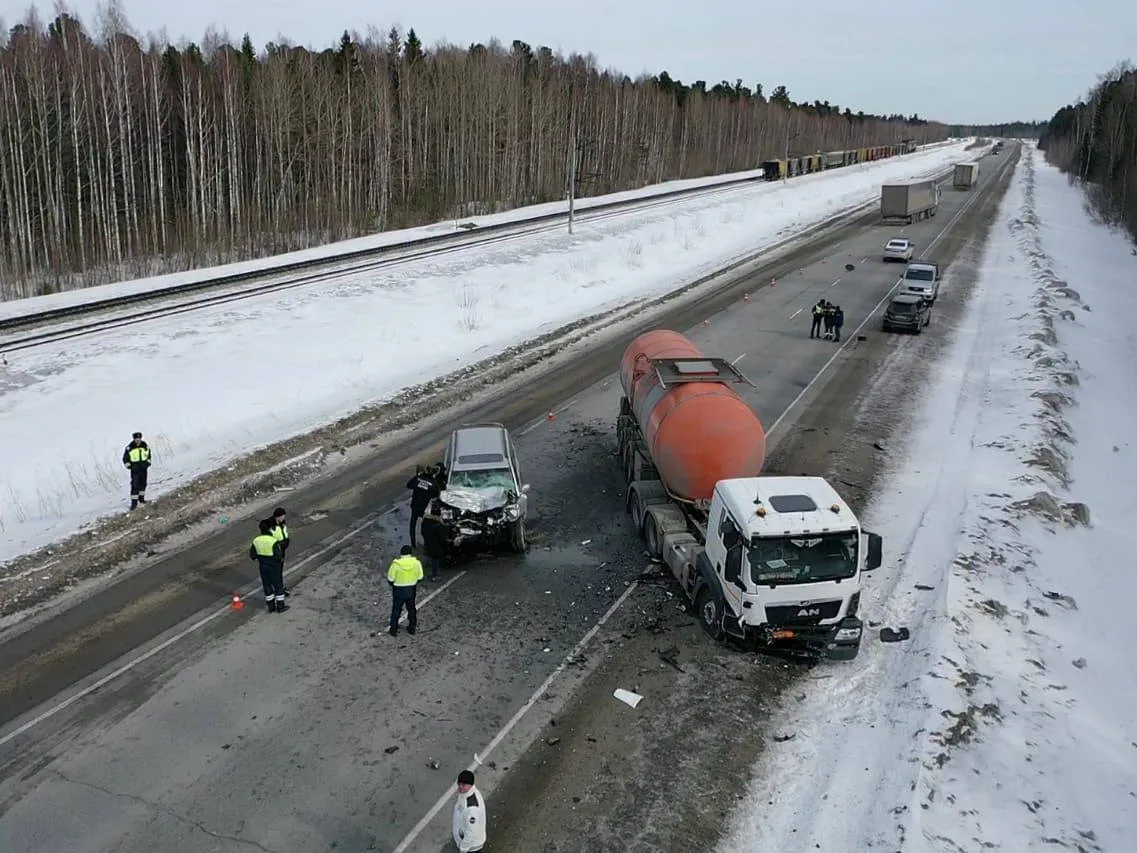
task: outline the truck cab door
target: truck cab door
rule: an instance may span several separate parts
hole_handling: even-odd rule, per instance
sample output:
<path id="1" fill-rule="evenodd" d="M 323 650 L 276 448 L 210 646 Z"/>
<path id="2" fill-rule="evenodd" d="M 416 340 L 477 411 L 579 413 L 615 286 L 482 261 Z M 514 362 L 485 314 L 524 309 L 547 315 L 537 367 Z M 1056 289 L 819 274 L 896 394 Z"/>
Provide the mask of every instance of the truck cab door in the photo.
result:
<path id="1" fill-rule="evenodd" d="M 717 566 L 722 582 L 723 595 L 731 611 L 738 616 L 742 613 L 743 594 L 746 588 L 742 576 L 745 563 L 744 555 L 746 542 L 739 529 L 730 516 L 725 514 L 720 526 L 720 535 L 725 551 L 725 561 Z"/>

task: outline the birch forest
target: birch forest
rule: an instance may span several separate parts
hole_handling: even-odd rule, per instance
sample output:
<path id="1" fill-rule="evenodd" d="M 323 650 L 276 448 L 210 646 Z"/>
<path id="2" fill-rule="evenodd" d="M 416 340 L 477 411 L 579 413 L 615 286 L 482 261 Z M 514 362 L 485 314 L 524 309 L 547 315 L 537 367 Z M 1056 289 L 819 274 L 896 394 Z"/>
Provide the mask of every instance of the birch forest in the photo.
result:
<path id="1" fill-rule="evenodd" d="M 1137 242 L 1137 70 L 1127 64 L 1120 64 L 1104 75 L 1082 102 L 1059 109 L 1042 134 L 1039 142 L 1049 162 L 1059 167 L 1073 179 L 1082 182 L 1092 205 L 1105 222 L 1123 226 Z"/>
<path id="2" fill-rule="evenodd" d="M 272 42 L 259 49 L 246 37 L 237 45 L 213 30 L 198 43 L 173 44 L 137 34 L 114 5 L 91 27 L 64 11 L 45 23 L 33 12 L 10 30 L 0 26 L 0 295 L 13 299 L 284 252 L 382 231 L 565 198 L 573 161 L 578 196 L 597 195 L 669 180 L 756 168 L 762 161 L 796 154 L 872 146 L 912 138 L 921 144 L 946 139 L 947 127 L 912 116 L 873 116 L 821 101 L 794 103 L 784 85 L 764 94 L 761 84 L 678 82 L 665 73 L 637 79 L 599 68 L 593 56 L 564 55 L 520 42 L 426 47 L 413 30 L 346 32 L 338 44 L 321 51 Z"/>

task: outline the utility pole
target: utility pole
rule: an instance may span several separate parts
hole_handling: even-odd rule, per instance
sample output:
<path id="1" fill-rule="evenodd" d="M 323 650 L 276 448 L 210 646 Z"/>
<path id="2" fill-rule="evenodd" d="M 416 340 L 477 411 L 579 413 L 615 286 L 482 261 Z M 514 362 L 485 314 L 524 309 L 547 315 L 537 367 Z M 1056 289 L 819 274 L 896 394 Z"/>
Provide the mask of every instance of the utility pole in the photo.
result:
<path id="1" fill-rule="evenodd" d="M 782 178 L 783 182 L 788 181 L 789 164 L 790 156 L 790 142 L 799 136 L 799 132 L 791 134 L 790 130 L 791 126 L 792 106 L 787 105 L 787 115 L 784 150 L 784 166 L 782 172 Z"/>
<path id="2" fill-rule="evenodd" d="M 575 195 L 577 180 L 577 146 L 575 132 L 574 130 L 570 140 L 570 149 L 568 183 L 569 198 L 568 209 L 568 234 L 573 234 L 575 200 Z"/>

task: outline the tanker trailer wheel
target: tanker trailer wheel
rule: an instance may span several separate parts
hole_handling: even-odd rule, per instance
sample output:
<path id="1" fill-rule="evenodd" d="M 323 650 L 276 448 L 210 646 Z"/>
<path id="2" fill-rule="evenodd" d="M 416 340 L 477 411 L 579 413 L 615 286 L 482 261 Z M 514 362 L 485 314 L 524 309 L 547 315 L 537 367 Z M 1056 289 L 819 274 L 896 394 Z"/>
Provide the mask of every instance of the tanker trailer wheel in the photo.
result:
<path id="1" fill-rule="evenodd" d="M 643 531 L 644 522 L 646 511 L 642 498 L 637 490 L 632 490 L 630 495 L 629 507 L 635 532 L 639 533 Z"/>
<path id="2" fill-rule="evenodd" d="M 661 559 L 663 544 L 658 522 L 655 516 L 650 512 L 645 515 L 643 523 L 643 536 L 648 554 L 651 559 Z"/>
<path id="3" fill-rule="evenodd" d="M 711 638 L 717 640 L 722 634 L 723 605 L 721 597 L 709 587 L 704 586 L 697 595 L 695 603 L 695 614 L 704 630 Z"/>

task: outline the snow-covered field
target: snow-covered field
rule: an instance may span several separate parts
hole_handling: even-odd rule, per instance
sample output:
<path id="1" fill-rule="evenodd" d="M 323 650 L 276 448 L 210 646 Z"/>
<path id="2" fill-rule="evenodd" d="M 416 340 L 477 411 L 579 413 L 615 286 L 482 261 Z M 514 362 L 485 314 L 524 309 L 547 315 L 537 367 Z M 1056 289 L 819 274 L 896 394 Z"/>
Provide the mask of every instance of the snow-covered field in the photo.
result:
<path id="1" fill-rule="evenodd" d="M 148 494 L 151 500 L 246 453 L 307 431 L 590 314 L 665 294 L 752 252 L 788 239 L 802 229 L 877 198 L 880 183 L 941 171 L 954 162 L 979 156 L 963 142 L 933 150 L 704 199 L 697 198 L 637 215 L 583 224 L 576 234 L 543 234 L 352 276 L 272 296 L 242 301 L 11 354 L 0 368 L 0 562 L 71 535 L 94 519 L 126 508 L 129 484 L 119 457 L 133 430 L 143 431 L 155 454 Z"/>
<path id="2" fill-rule="evenodd" d="M 886 564 L 870 577 L 862 613 L 883 626 L 909 628 L 910 641 L 885 645 L 872 638 L 854 663 L 816 668 L 783 722 L 792 739 L 770 745 L 720 853 L 760 850 L 887 851 L 1131 851 L 1137 844 L 1137 660 L 1131 650 L 1133 556 L 1137 526 L 1127 518 L 1137 477 L 1137 444 L 1131 439 L 1137 394 L 1137 340 L 1132 319 L 1137 311 L 1137 261 L 1125 239 L 1090 220 L 1079 190 L 1027 148 L 989 243 L 969 313 L 909 434 L 913 440 L 866 516 L 866 527 L 885 535 Z"/>
<path id="3" fill-rule="evenodd" d="M 137 279 L 57 294 L 0 303 L 0 319 L 25 316 L 52 309 L 85 304 L 102 299 L 130 295 L 233 275 L 270 270 L 276 267 L 308 261 L 333 260 L 345 254 L 401 244 L 445 234 L 463 232 L 473 225 L 477 228 L 514 223 L 557 213 L 567 213 L 567 200 L 537 205 L 531 205 L 495 214 L 465 217 L 413 228 L 393 230 L 260 259 Z M 575 203 L 576 211 L 582 213 L 596 206 L 642 200 L 679 191 L 706 188 L 761 176 L 760 169 L 693 179 L 671 181 L 622 192 L 579 199 Z M 948 147 L 958 149 L 960 139 L 921 147 L 920 154 Z M 965 145 L 974 139 L 963 140 Z"/>

